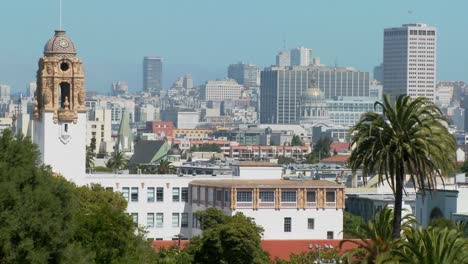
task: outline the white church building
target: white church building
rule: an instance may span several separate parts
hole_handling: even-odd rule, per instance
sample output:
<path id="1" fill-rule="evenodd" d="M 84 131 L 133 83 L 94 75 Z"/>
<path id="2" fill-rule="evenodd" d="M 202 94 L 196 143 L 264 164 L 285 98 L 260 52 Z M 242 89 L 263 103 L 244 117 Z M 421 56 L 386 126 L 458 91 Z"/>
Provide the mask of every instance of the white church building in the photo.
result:
<path id="1" fill-rule="evenodd" d="M 216 207 L 231 215 L 240 212 L 252 218 L 265 229 L 264 239 L 341 239 L 343 226 L 344 194 L 344 187 L 334 182 L 310 180 L 296 181 L 282 179 L 282 167 L 272 164 L 265 164 L 250 162 L 239 165 L 239 176 L 218 176 L 115 174 L 85 174 L 86 148 L 86 114 L 84 76 L 83 66 L 74 44 L 64 31 L 58 30 L 45 46 L 44 55 L 39 61 L 39 68 L 37 74 L 37 87 L 34 105 L 34 130 L 33 141 L 38 145 L 43 163 L 51 166 L 54 172 L 79 185 L 99 184 L 107 189 L 121 193 L 128 202 L 127 212 L 137 224 L 146 228 L 148 238 L 160 240 L 171 240 L 181 236 L 188 239 L 201 232 L 198 228 L 198 222 L 192 213 L 211 207 Z"/>

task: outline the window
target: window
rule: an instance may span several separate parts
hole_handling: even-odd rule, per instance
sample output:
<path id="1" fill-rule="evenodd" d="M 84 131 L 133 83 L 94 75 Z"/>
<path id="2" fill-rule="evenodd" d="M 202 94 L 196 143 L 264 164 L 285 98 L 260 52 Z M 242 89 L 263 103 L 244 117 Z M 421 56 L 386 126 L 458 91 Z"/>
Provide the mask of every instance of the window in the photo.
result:
<path id="1" fill-rule="evenodd" d="M 285 217 L 284 220 L 284 232 L 291 232 L 291 218 L 289 217 Z"/>
<path id="2" fill-rule="evenodd" d="M 153 187 L 148 187 L 147 190 L 147 202 L 152 203 L 155 201 L 155 188 Z"/>
<path id="3" fill-rule="evenodd" d="M 133 221 L 136 227 L 138 224 L 138 213 L 131 213 L 131 216 Z"/>
<path id="4" fill-rule="evenodd" d="M 284 202 L 296 202 L 296 191 L 283 191 L 281 194 L 281 201 Z"/>
<path id="5" fill-rule="evenodd" d="M 156 194 L 157 202 L 163 202 L 164 200 L 164 189 L 162 187 L 158 187 L 156 190 L 157 192 Z"/>
<path id="6" fill-rule="evenodd" d="M 154 213 L 147 213 L 147 227 L 149 228 L 153 228 L 154 226 Z"/>
<path id="7" fill-rule="evenodd" d="M 237 202 L 252 202 L 252 191 L 238 191 L 237 194 Z"/>
<path id="8" fill-rule="evenodd" d="M 180 188 L 176 187 L 174 187 L 172 192 L 172 196 L 173 202 L 179 202 L 180 200 Z"/>
<path id="9" fill-rule="evenodd" d="M 172 216 L 172 227 L 179 227 L 179 213 L 173 213 Z"/>
<path id="10" fill-rule="evenodd" d="M 260 191 L 259 194 L 259 201 L 262 202 L 274 202 L 274 191 Z"/>
<path id="11" fill-rule="evenodd" d="M 335 191 L 327 191 L 326 194 L 326 202 L 334 203 L 336 202 L 335 199 Z"/>
<path id="12" fill-rule="evenodd" d="M 181 190 L 181 201 L 184 202 L 188 202 L 188 188 L 186 187 L 182 187 Z"/>
<path id="13" fill-rule="evenodd" d="M 124 197 L 126 201 L 129 201 L 129 194 L 130 190 L 129 187 L 123 187 L 122 190 L 123 197 Z"/>
<path id="14" fill-rule="evenodd" d="M 182 213 L 181 220 L 181 227 L 188 227 L 188 213 Z"/>
<path id="15" fill-rule="evenodd" d="M 228 204 L 230 204 L 230 192 L 227 190 L 225 190 L 224 193 L 224 197 L 225 205 Z"/>
<path id="16" fill-rule="evenodd" d="M 216 190 L 216 200 L 217 202 L 222 200 L 222 190 Z"/>
<path id="17" fill-rule="evenodd" d="M 316 202 L 316 192 L 314 191 L 307 191 L 307 202 Z"/>
<path id="18" fill-rule="evenodd" d="M 131 202 L 138 202 L 138 187 L 132 187 L 131 190 Z"/>
<path id="19" fill-rule="evenodd" d="M 314 218 L 309 218 L 308 221 L 308 229 L 314 229 L 315 225 L 315 221 Z"/>
<path id="20" fill-rule="evenodd" d="M 163 213 L 156 213 L 156 227 L 161 228 L 163 227 L 163 215 L 164 217 Z"/>
<path id="21" fill-rule="evenodd" d="M 334 232 L 332 231 L 328 231 L 327 234 L 327 239 L 334 239 Z"/>

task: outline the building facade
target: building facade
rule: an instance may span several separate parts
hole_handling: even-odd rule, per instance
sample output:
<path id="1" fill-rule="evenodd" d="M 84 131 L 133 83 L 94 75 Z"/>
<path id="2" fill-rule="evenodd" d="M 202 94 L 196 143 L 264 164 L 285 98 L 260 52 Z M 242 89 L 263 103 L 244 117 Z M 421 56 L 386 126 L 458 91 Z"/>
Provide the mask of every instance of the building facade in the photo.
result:
<path id="1" fill-rule="evenodd" d="M 291 66 L 309 66 L 311 63 L 312 50 L 308 48 L 300 47 L 292 49 L 291 48 L 290 56 L 291 62 Z"/>
<path id="2" fill-rule="evenodd" d="M 242 90 L 242 86 L 232 79 L 226 80 L 208 80 L 201 90 L 201 96 L 203 100 L 208 101 L 217 101 L 232 100 L 236 100 L 240 98 Z"/>
<path id="3" fill-rule="evenodd" d="M 281 52 L 280 50 L 276 56 L 276 66 L 281 67 L 287 67 L 291 66 L 291 59 L 289 51 L 285 50 L 282 50 Z"/>
<path id="4" fill-rule="evenodd" d="M 153 92 L 158 92 L 162 90 L 162 79 L 163 59 L 160 57 L 144 57 L 143 64 L 143 87 L 145 91 L 155 93 Z"/>
<path id="5" fill-rule="evenodd" d="M 383 79 L 384 93 L 395 96 L 403 94 L 415 97 L 426 97 L 434 101 L 435 97 L 436 69 L 437 63 L 436 59 L 437 39 L 437 32 L 436 28 L 425 24 L 406 24 L 401 27 L 393 28 L 388 28 L 384 30 L 383 67 Z"/>
<path id="6" fill-rule="evenodd" d="M 339 96 L 369 96 L 369 73 L 357 71 L 350 68 L 337 68 L 321 66 L 311 66 L 309 67 L 272 68 L 261 71 L 261 76 L 260 123 L 265 124 L 296 124 L 300 122 L 300 103 L 306 90 L 312 81 L 316 83 L 318 88 L 323 92 L 325 99 L 330 99 Z"/>
<path id="7" fill-rule="evenodd" d="M 338 97 L 333 100 L 327 100 L 328 112 L 330 120 L 333 125 L 339 125 L 343 126 L 348 127 L 355 125 L 360 119 L 362 115 L 367 112 L 381 112 L 381 107 L 375 108 L 375 103 L 381 100 L 377 97 Z"/>
<path id="8" fill-rule="evenodd" d="M 242 85 L 247 88 L 252 87 L 258 87 L 260 84 L 260 72 L 258 66 L 257 66 L 253 64 L 247 64 L 240 62 L 238 63 L 229 65 L 228 70 L 228 78 L 236 80 L 237 83 Z"/>

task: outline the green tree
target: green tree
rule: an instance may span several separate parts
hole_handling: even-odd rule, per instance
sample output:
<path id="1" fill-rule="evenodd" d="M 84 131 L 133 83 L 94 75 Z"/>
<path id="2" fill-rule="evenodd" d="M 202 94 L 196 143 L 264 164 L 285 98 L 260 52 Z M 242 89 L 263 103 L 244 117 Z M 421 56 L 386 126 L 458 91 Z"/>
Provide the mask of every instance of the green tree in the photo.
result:
<path id="1" fill-rule="evenodd" d="M 360 240 L 350 239 L 345 239 L 340 242 L 340 248 L 346 243 L 351 243 L 358 246 L 354 249 L 350 250 L 343 254 L 342 258 L 347 263 L 378 263 L 384 259 L 388 258 L 391 254 L 392 249 L 398 241 L 393 239 L 393 219 L 394 215 L 393 210 L 385 207 L 374 216 L 374 218 L 366 223 L 361 224 L 357 229 L 350 229 L 346 232 L 349 234 L 347 235 Z M 403 230 L 410 229 L 415 222 L 415 218 L 411 215 L 406 215 L 403 219 Z"/>
<path id="2" fill-rule="evenodd" d="M 279 156 L 278 159 L 278 164 L 287 164 L 296 163 L 296 160 L 294 158 L 282 156 Z"/>
<path id="3" fill-rule="evenodd" d="M 362 217 L 354 215 L 350 213 L 345 211 L 343 214 L 343 238 L 347 239 L 356 238 L 362 238 L 362 236 L 355 236 L 356 231 L 360 226 L 364 224 L 364 221 Z"/>
<path id="4" fill-rule="evenodd" d="M 193 263 L 193 256 L 188 253 L 187 250 L 181 250 L 177 245 L 173 245 L 168 248 L 160 247 L 162 248 L 157 249 L 157 253 L 156 257 L 157 259 L 156 264 L 186 264 Z"/>
<path id="5" fill-rule="evenodd" d="M 194 257 L 194 263 L 209 263 L 234 264 L 251 263 L 256 264 L 271 263 L 268 254 L 261 248 L 261 236 L 264 230 L 255 224 L 253 220 L 239 213 L 233 216 L 228 216 L 218 209 L 211 208 L 204 212 L 197 213 L 196 216 L 200 219 L 202 227 L 204 231 L 202 235 L 191 240 L 187 249 Z"/>
<path id="6" fill-rule="evenodd" d="M 176 173 L 176 169 L 172 164 L 172 162 L 171 162 L 166 159 L 162 160 L 161 160 L 158 166 L 156 172 L 159 174 L 174 174 Z"/>
<path id="7" fill-rule="evenodd" d="M 127 167 L 128 160 L 127 159 L 122 152 L 117 152 L 117 150 L 107 162 L 106 165 L 108 168 L 112 168 L 116 173 L 119 170 L 126 169 Z"/>
<path id="8" fill-rule="evenodd" d="M 461 172 L 468 173 L 468 161 L 465 161 L 461 167 L 461 169 L 460 167 Z"/>
<path id="9" fill-rule="evenodd" d="M 96 156 L 94 152 L 93 152 L 91 147 L 87 146 L 86 149 L 86 169 L 90 170 L 88 169 L 94 168 L 95 165 L 94 160 Z"/>
<path id="10" fill-rule="evenodd" d="M 399 263 L 410 263 L 433 264 L 449 264 L 468 263 L 468 239 L 463 237 L 463 233 L 456 229 L 447 227 L 443 228 L 430 226 L 426 229 L 420 227 L 416 229 L 405 229 L 403 235 L 403 239 L 397 245 L 392 252 L 395 260 Z"/>
<path id="11" fill-rule="evenodd" d="M 413 99 L 408 96 L 399 96 L 393 104 L 389 96 L 385 96 L 383 104 L 377 101 L 376 105 L 382 108 L 383 114 L 372 112 L 364 113 L 359 122 L 351 130 L 351 134 L 355 136 L 352 144 L 354 148 L 348 163 L 354 171 L 362 167 L 364 176 L 374 172 L 381 182 L 386 180 L 392 189 L 395 195 L 393 226 L 393 239 L 400 238 L 401 224 L 402 198 L 404 189 L 405 175 L 409 175 L 414 186 L 425 192 L 426 188 L 432 189 L 435 184 L 435 177 L 440 176 L 451 168 L 455 160 L 455 149 L 456 145 L 454 137 L 450 135 L 444 124 L 446 120 L 436 105 L 426 98 L 419 98 Z"/>
<path id="12" fill-rule="evenodd" d="M 291 253 L 288 260 L 283 260 L 278 258 L 274 259 L 276 264 L 306 264 L 317 263 L 318 259 L 323 260 L 327 263 L 339 263 L 340 258 L 339 253 L 337 248 L 329 249 L 323 249 L 319 250 L 315 248 L 313 248 L 308 251 L 305 251 L 301 253 L 297 254 Z"/>
<path id="13" fill-rule="evenodd" d="M 333 142 L 332 138 L 331 138 L 327 136 L 322 138 L 321 138 L 313 145 L 313 149 L 311 153 L 310 153 L 305 156 L 306 162 L 306 163 L 313 164 L 320 162 L 322 159 L 330 157 L 330 147 Z"/>
<path id="14" fill-rule="evenodd" d="M 303 143 L 301 139 L 298 135 L 293 135 L 291 143 L 291 146 L 303 146 Z"/>
<path id="15" fill-rule="evenodd" d="M 73 185 L 59 176 L 55 177 L 49 167 L 39 165 L 39 153 L 36 146 L 27 138 L 20 136 L 15 137 L 10 130 L 4 130 L 0 140 L 0 263 L 88 263 L 92 258 L 92 254 L 85 251 L 81 244 L 73 240 L 75 229 L 73 218 L 79 207 Z"/>
<path id="16" fill-rule="evenodd" d="M 127 206 L 126 200 L 118 193 L 107 191 L 102 187 L 98 185 L 93 185 L 90 187 L 81 187 L 77 189 L 79 195 L 80 209 L 76 218 L 77 228 L 74 240 L 82 242 L 80 243 L 95 255 L 94 260 L 97 263 L 153 263 L 156 259 L 154 250 L 150 244 L 144 240 L 144 232 L 136 228 L 130 216 L 125 213 Z"/>

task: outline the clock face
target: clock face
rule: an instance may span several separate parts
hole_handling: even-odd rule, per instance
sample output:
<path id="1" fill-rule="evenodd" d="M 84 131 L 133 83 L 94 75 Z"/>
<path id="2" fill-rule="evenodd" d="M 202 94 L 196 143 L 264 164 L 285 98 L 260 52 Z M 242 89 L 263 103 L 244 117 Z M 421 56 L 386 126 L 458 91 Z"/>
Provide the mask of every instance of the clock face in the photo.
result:
<path id="1" fill-rule="evenodd" d="M 60 47 L 65 48 L 67 48 L 69 45 L 68 41 L 63 39 L 62 38 L 59 42 Z"/>

